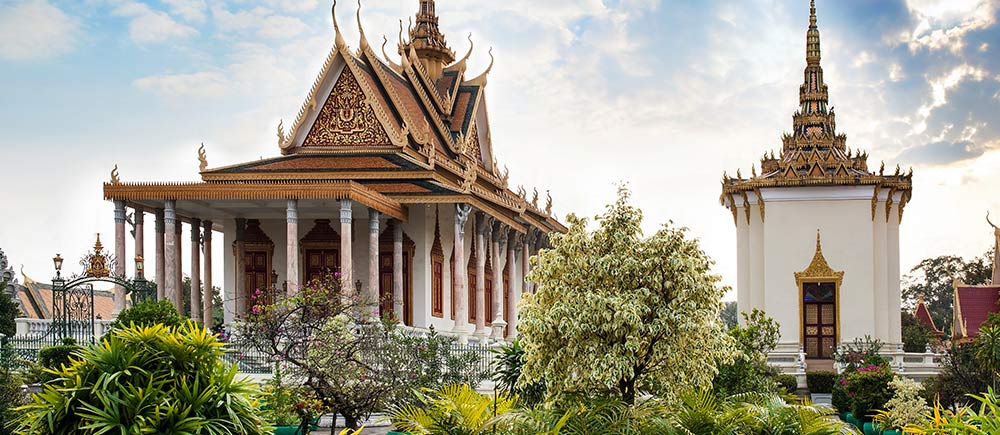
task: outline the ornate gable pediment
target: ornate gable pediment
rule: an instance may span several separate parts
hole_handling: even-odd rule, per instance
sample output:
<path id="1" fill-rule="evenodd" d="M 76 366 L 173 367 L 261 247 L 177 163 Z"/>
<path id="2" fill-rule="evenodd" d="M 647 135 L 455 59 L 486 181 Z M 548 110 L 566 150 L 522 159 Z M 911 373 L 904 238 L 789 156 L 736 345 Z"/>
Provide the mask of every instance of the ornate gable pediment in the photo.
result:
<path id="1" fill-rule="evenodd" d="M 350 68 L 344 68 L 303 142 L 303 147 L 346 146 L 391 146 L 392 142 L 376 115 L 358 80 Z"/>

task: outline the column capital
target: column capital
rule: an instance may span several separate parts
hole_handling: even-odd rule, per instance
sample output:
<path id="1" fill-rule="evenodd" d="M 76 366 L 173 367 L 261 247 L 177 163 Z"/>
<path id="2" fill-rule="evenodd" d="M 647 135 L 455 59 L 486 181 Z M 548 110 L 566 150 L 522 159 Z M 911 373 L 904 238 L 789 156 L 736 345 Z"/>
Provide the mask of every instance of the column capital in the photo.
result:
<path id="1" fill-rule="evenodd" d="M 155 213 L 155 232 L 159 234 L 164 233 L 165 229 L 164 221 L 165 215 L 164 209 L 156 209 L 154 215 Z"/>
<path id="2" fill-rule="evenodd" d="M 124 224 L 126 220 L 126 202 L 123 200 L 114 200 L 114 219 L 116 224 Z"/>
<path id="3" fill-rule="evenodd" d="M 203 237 L 205 241 L 211 240 L 212 236 L 213 228 L 213 222 L 209 220 L 204 220 L 206 221 L 202 221 L 203 227 L 204 232 Z"/>
<path id="4" fill-rule="evenodd" d="M 175 223 L 176 217 L 176 202 L 172 200 L 167 200 L 169 201 L 165 201 L 165 206 L 163 210 L 164 216 L 164 221 L 166 225 L 171 225 Z"/>
<path id="5" fill-rule="evenodd" d="M 139 208 L 134 208 L 134 224 L 137 225 L 144 225 L 144 217 L 145 213 L 143 209 Z"/>
<path id="6" fill-rule="evenodd" d="M 369 227 L 370 231 L 377 234 L 379 231 L 379 222 L 380 212 L 374 209 L 369 209 Z"/>
<path id="7" fill-rule="evenodd" d="M 200 226 L 201 228 L 201 220 L 196 218 L 191 219 L 191 239 L 193 243 L 201 244 Z"/>
<path id="8" fill-rule="evenodd" d="M 477 234 L 483 235 L 487 234 L 492 226 L 492 217 L 483 212 L 476 212 L 476 230 Z"/>
<path id="9" fill-rule="evenodd" d="M 288 223 L 296 223 L 298 220 L 298 200 L 294 199 L 288 199 L 287 202 L 286 215 Z"/>
<path id="10" fill-rule="evenodd" d="M 352 207 L 353 203 L 350 199 L 345 199 L 340 201 L 340 219 L 342 224 L 348 224 L 352 223 Z"/>
<path id="11" fill-rule="evenodd" d="M 492 234 L 492 240 L 496 242 L 505 242 L 507 235 L 507 226 L 498 220 L 494 219 L 493 223 Z"/>

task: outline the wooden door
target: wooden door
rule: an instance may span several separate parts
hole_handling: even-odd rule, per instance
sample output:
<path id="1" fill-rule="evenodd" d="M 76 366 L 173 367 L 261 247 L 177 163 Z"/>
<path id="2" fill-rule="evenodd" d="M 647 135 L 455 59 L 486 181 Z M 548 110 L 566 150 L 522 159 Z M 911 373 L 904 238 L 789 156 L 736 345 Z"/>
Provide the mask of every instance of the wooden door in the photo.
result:
<path id="1" fill-rule="evenodd" d="M 381 251 L 379 261 L 380 267 L 379 271 L 380 277 L 379 283 L 380 311 L 382 315 L 393 313 L 395 303 L 393 285 L 393 253 L 390 251 Z M 403 319 L 396 319 L 401 321 L 406 325 L 412 325 L 411 294 L 410 261 L 410 253 L 404 250 L 403 255 Z"/>
<path id="2" fill-rule="evenodd" d="M 803 329 L 804 345 L 807 359 L 832 359 L 837 343 L 836 283 L 803 283 Z"/>
<path id="3" fill-rule="evenodd" d="M 335 249 L 309 249 L 305 251 L 305 274 L 306 282 L 322 279 L 324 275 L 334 272 L 339 271 L 339 250 Z"/>
<path id="4" fill-rule="evenodd" d="M 273 303 L 270 287 L 269 278 L 270 272 L 268 268 L 267 253 L 263 251 L 247 251 L 245 254 L 245 288 L 250 306 L 259 304 L 264 305 Z M 259 289 L 261 296 L 256 296 Z"/>

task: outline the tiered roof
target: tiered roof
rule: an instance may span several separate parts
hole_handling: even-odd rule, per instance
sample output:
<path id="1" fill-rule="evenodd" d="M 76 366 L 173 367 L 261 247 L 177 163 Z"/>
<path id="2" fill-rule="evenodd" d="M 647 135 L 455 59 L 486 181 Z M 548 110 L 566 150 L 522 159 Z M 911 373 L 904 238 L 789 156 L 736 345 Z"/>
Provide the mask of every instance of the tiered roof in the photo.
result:
<path id="1" fill-rule="evenodd" d="M 384 38 L 381 58 L 375 53 L 366 36 L 357 12 L 361 36 L 358 50 L 352 51 L 345 42 L 334 12 L 335 44 L 296 119 L 287 129 L 283 122 L 278 125 L 277 137 L 282 156 L 217 168 L 209 168 L 203 151 L 200 156 L 202 184 L 138 185 L 120 183 L 116 176 L 105 187 L 106 199 L 189 199 L 210 194 L 210 199 L 254 199 L 261 195 L 282 195 L 305 199 L 353 199 L 395 217 L 406 219 L 405 203 L 469 203 L 522 232 L 533 226 L 545 232 L 566 230 L 551 214 L 551 199 L 544 207 L 538 204 L 537 194 L 530 202 L 523 188 L 516 193 L 508 186 L 508 171 L 499 169 L 491 140 L 485 93 L 490 67 L 478 76 L 467 76 L 467 62 L 473 48 L 458 62 L 439 29 L 433 0 L 421 0 L 416 26 L 410 28 L 408 40 L 403 40 L 401 28 L 398 50 L 402 58 L 398 64 L 389 59 Z"/>
<path id="2" fill-rule="evenodd" d="M 903 193 L 902 204 L 909 202 L 912 189 L 912 168 L 906 175 L 897 167 L 894 173 L 887 175 L 883 164 L 877 174 L 869 169 L 867 152 L 849 149 L 846 144 L 847 136 L 836 131 L 835 113 L 832 107 L 828 107 L 829 97 L 828 87 L 825 83 L 821 61 L 821 46 L 815 4 L 812 0 L 810 7 L 810 23 L 807 31 L 806 66 L 804 73 L 804 82 L 799 88 L 800 106 L 793 116 L 793 131 L 783 135 L 781 152 L 777 155 L 772 151 L 761 158 L 759 175 L 755 165 L 749 178 L 744 178 L 740 170 L 734 179 L 725 173 L 723 180 L 722 204 L 731 206 L 735 215 L 734 197 L 758 193 L 760 188 L 773 187 L 854 185 L 872 185 L 882 189 Z"/>

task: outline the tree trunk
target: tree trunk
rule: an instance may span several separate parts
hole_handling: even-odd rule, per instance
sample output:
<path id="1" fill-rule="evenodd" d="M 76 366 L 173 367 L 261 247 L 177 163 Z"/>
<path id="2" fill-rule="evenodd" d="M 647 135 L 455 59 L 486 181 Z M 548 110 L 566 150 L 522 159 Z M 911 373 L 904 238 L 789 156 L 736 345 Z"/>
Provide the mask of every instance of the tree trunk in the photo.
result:
<path id="1" fill-rule="evenodd" d="M 619 390 L 622 396 L 623 402 L 630 406 L 634 405 L 636 393 L 635 392 L 635 378 L 631 379 L 623 379 L 619 381 Z"/>
<path id="2" fill-rule="evenodd" d="M 358 421 L 358 417 L 354 415 L 343 414 L 345 421 L 345 428 L 354 429 L 358 429 L 359 427 Z"/>

